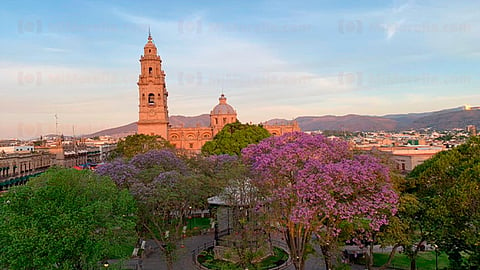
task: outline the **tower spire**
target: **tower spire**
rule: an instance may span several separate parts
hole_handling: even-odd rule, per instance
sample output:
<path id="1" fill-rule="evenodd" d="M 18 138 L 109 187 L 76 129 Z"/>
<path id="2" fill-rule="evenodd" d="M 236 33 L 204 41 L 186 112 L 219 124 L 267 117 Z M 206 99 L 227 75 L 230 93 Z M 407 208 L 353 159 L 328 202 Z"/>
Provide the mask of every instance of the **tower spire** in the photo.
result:
<path id="1" fill-rule="evenodd" d="M 148 34 L 148 40 L 151 41 L 152 39 L 151 35 L 150 26 L 148 28 L 148 32 L 149 36 Z"/>

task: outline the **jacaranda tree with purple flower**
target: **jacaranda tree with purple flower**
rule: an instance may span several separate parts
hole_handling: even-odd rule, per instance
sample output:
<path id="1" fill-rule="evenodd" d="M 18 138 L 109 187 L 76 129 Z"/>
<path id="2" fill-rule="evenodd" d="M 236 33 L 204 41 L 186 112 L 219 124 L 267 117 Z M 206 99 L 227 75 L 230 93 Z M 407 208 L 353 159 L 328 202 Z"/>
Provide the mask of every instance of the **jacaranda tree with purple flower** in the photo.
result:
<path id="1" fill-rule="evenodd" d="M 328 270 L 331 264 L 332 241 L 336 241 L 343 223 L 367 222 L 371 230 L 375 231 L 388 222 L 388 217 L 394 214 L 398 197 L 391 184 L 388 169 L 375 158 L 363 155 L 354 157 L 345 141 L 329 139 L 321 135 L 311 135 L 295 131 L 281 136 L 268 138 L 256 145 L 250 145 L 241 152 L 246 163 L 251 167 L 253 176 L 252 183 L 261 190 L 264 197 L 262 208 L 271 215 L 271 223 L 279 227 L 287 242 L 296 269 L 304 269 L 306 248 L 313 234 L 318 236 Z"/>
<path id="2" fill-rule="evenodd" d="M 96 171 L 101 175 L 110 176 L 119 187 L 126 187 L 135 197 L 138 207 L 138 224 L 137 228 L 142 236 L 153 239 L 164 255 L 169 269 L 173 269 L 176 248 L 179 241 L 185 233 L 186 218 L 190 215 L 192 210 L 206 209 L 207 198 L 217 194 L 222 188 L 215 182 L 212 162 L 208 159 L 199 157 L 193 158 L 180 157 L 168 150 L 155 150 L 136 155 L 129 161 L 119 160 L 106 164 Z"/>

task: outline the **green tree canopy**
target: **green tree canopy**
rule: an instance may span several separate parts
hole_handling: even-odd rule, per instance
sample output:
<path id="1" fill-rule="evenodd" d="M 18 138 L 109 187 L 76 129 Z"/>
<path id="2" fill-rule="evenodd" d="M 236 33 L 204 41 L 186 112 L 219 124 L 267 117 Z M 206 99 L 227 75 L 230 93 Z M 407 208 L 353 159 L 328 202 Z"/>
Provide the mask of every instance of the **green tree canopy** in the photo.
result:
<path id="1" fill-rule="evenodd" d="M 202 148 L 202 153 L 210 155 L 218 155 L 223 154 L 236 155 L 240 155 L 242 149 L 251 144 L 255 144 L 272 135 L 264 128 L 260 125 L 243 124 L 238 121 L 234 123 L 228 124 L 214 137 L 212 141 L 206 143 Z"/>
<path id="2" fill-rule="evenodd" d="M 170 143 L 160 136 L 153 136 L 142 134 L 136 134 L 134 135 L 130 135 L 123 139 L 118 142 L 116 151 L 118 155 L 129 159 L 136 155 L 141 153 L 145 153 L 152 150 L 158 150 L 166 148 L 174 148 Z"/>
<path id="3" fill-rule="evenodd" d="M 109 178 L 96 175 L 88 171 L 80 171 L 69 169 L 51 168 L 45 173 L 38 177 L 31 180 L 25 185 L 12 188 L 0 198 L 0 268 L 13 269 L 94 269 L 99 261 L 109 258 L 118 258 L 125 257 L 131 254 L 137 238 L 135 230 L 135 216 L 136 208 L 134 199 L 126 190 L 120 191 Z"/>
<path id="4" fill-rule="evenodd" d="M 430 240 L 435 242 L 441 249 L 447 253 L 454 269 L 465 269 L 466 265 L 480 267 L 480 206 L 479 202 L 480 194 L 480 137 L 472 137 L 468 142 L 451 150 L 440 152 L 431 159 L 416 167 L 409 176 L 410 191 L 417 195 L 424 209 L 424 213 Z M 466 258 L 470 262 L 464 262 Z"/>

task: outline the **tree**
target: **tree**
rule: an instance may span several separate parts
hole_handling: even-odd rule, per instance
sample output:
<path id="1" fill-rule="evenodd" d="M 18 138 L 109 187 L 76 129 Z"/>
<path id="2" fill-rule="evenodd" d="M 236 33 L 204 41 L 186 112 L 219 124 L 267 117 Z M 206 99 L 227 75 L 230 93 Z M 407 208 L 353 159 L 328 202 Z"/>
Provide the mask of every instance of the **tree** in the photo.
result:
<path id="1" fill-rule="evenodd" d="M 368 221 L 371 230 L 379 230 L 380 226 L 388 222 L 388 216 L 396 212 L 397 195 L 394 191 L 389 178 L 388 169 L 371 156 L 362 155 L 353 157 L 346 142 L 338 140 L 330 140 L 320 135 L 311 135 L 299 132 L 295 132 L 276 137 L 267 138 L 257 145 L 251 145 L 242 151 L 242 155 L 253 171 L 253 184 L 263 192 L 264 200 L 263 205 L 266 212 L 272 213 L 273 222 L 279 224 L 289 247 L 291 256 L 296 269 L 304 269 L 305 253 L 307 245 L 314 232 L 319 239 L 328 269 L 331 265 L 331 241 L 336 239 L 341 230 L 340 225 L 346 221 L 351 223 Z"/>
<path id="2" fill-rule="evenodd" d="M 42 175 L 31 180 L 25 185 L 12 188 L 0 198 L 0 268 L 19 269 L 92 269 L 97 266 L 99 261 L 110 258 L 124 258 L 130 255 L 137 239 L 135 231 L 135 216 L 136 210 L 134 198 L 125 190 L 119 190 L 110 179 L 96 175 L 88 171 L 80 171 L 69 169 L 51 168 Z"/>
<path id="3" fill-rule="evenodd" d="M 176 257 L 177 244 L 185 234 L 186 218 L 190 215 L 192 210 L 205 209 L 208 197 L 212 196 L 219 192 L 215 180 L 207 172 L 215 167 L 207 165 L 199 166 L 204 162 L 208 164 L 207 160 L 199 161 L 200 157 L 195 157 L 193 161 L 189 161 L 168 150 L 155 150 L 134 156 L 130 161 L 120 160 L 106 164 L 97 170 L 97 174 L 110 176 L 119 187 L 128 187 L 137 201 L 139 212 L 138 227 L 140 235 L 154 240 L 164 255 L 169 269 L 173 269 L 173 264 Z"/>
<path id="4" fill-rule="evenodd" d="M 153 136 L 142 134 L 137 134 L 133 135 L 130 135 L 123 139 L 118 142 L 116 150 L 117 155 L 124 157 L 129 159 L 136 155 L 141 153 L 145 153 L 152 150 L 158 150 L 162 149 L 167 148 L 173 149 L 173 146 L 167 141 L 163 138 L 159 136 Z"/>
<path id="5" fill-rule="evenodd" d="M 210 155 L 219 155 L 223 154 L 234 155 L 240 155 L 242 149 L 251 144 L 255 144 L 266 138 L 272 136 L 266 129 L 259 125 L 243 124 L 237 121 L 237 122 L 228 124 L 214 137 L 212 141 L 207 142 L 202 148 L 202 153 Z"/>
<path id="6" fill-rule="evenodd" d="M 384 245 L 392 245 L 393 247 L 388 259 L 387 263 L 382 266 L 381 269 L 386 269 L 391 263 L 397 249 L 397 248 L 402 247 L 405 255 L 410 259 L 410 269 L 413 270 L 417 269 L 416 265 L 416 261 L 422 245 L 426 241 L 428 240 L 428 232 L 426 229 L 426 219 L 422 205 L 415 195 L 403 192 L 399 198 L 398 211 L 396 215 L 390 218 L 389 223 L 379 234 L 380 242 Z"/>
<path id="7" fill-rule="evenodd" d="M 423 227 L 424 226 L 421 206 L 416 196 L 405 191 L 409 188 L 405 178 L 396 167 L 396 163 L 392 160 L 390 155 L 376 149 L 370 151 L 356 151 L 357 153 L 368 154 L 372 155 L 379 159 L 381 163 L 389 167 L 390 173 L 390 177 L 395 189 L 399 195 L 397 209 L 397 213 L 389 218 L 388 224 L 384 225 L 378 232 L 372 232 L 367 228 L 365 232 L 374 236 L 374 241 L 367 241 L 369 248 L 369 253 L 366 259 L 366 266 L 370 269 L 373 265 L 373 250 L 374 244 L 379 244 L 383 246 L 391 246 L 392 248 L 387 261 L 380 269 L 386 269 L 391 263 L 398 248 L 403 247 L 404 252 L 411 262 L 411 269 L 416 269 L 416 259 L 422 243 L 426 238 L 426 232 Z M 351 238 L 350 234 L 347 238 Z"/>
<path id="8" fill-rule="evenodd" d="M 216 166 L 216 179 L 221 179 L 225 186 L 223 190 L 217 197 L 220 201 L 223 209 L 228 208 L 227 215 L 229 215 L 227 227 L 228 233 L 217 240 L 217 245 L 225 247 L 226 258 L 229 255 L 237 261 L 239 266 L 243 269 L 255 269 L 254 263 L 271 252 L 273 247 L 268 232 L 265 228 L 266 223 L 263 215 L 256 210 L 260 197 L 256 188 L 252 185 L 248 170 L 241 160 L 238 156 L 222 155 L 209 157 Z M 223 215 L 217 211 L 217 216 Z M 220 216 L 217 220 L 221 220 Z"/>
<path id="9" fill-rule="evenodd" d="M 466 143 L 448 151 L 442 151 L 415 168 L 408 176 L 408 180 L 411 187 L 410 191 L 418 197 L 424 210 L 425 226 L 429 235 L 429 240 L 435 243 L 439 248 L 447 253 L 453 269 L 463 269 L 474 266 L 480 266 L 480 206 L 478 198 L 480 197 L 480 137 L 471 137 Z"/>

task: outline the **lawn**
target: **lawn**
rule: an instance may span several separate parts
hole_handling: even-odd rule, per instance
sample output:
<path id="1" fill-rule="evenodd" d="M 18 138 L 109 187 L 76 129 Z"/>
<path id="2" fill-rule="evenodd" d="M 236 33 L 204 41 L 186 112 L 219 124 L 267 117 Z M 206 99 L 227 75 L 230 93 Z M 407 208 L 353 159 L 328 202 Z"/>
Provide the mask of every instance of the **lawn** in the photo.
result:
<path id="1" fill-rule="evenodd" d="M 211 227 L 211 223 L 210 218 L 192 217 L 194 218 L 191 218 L 187 219 L 187 226 L 188 230 L 193 230 L 193 229 L 197 230 L 208 229 Z"/>
<path id="2" fill-rule="evenodd" d="M 420 252 L 417 258 L 417 269 L 435 269 L 435 263 L 436 259 L 435 256 L 435 251 L 427 251 L 423 252 Z M 402 254 L 396 253 L 391 265 L 392 268 L 401 269 L 405 269 L 410 270 L 410 261 L 406 255 Z M 389 253 L 374 253 L 374 266 L 381 266 L 386 263 L 388 259 Z M 440 253 L 438 257 L 438 268 L 441 269 L 447 268 L 449 263 L 447 255 L 444 253 Z"/>

